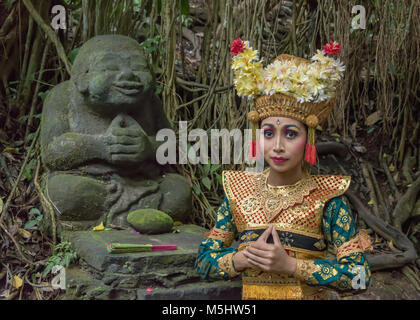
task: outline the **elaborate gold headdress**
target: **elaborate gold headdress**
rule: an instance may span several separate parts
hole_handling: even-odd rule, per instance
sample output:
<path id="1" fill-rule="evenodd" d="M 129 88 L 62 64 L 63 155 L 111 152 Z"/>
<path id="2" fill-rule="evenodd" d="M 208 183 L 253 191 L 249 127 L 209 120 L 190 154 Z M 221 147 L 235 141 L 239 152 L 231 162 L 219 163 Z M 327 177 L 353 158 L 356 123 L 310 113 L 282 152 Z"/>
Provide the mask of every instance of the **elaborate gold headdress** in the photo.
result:
<path id="1" fill-rule="evenodd" d="M 316 163 L 315 136 L 315 128 L 325 120 L 334 107 L 335 101 L 335 89 L 343 74 L 345 68 L 339 59 L 334 59 L 332 55 L 338 55 L 340 50 L 340 44 L 332 41 L 326 45 L 311 58 L 312 62 L 308 60 L 291 55 L 283 54 L 279 56 L 270 64 L 264 68 L 258 56 L 258 51 L 249 46 L 249 42 L 238 38 L 232 44 L 230 48 L 233 55 L 232 66 L 234 73 L 234 82 L 238 95 L 252 99 L 254 103 L 254 109 L 248 113 L 248 120 L 252 123 L 253 134 L 251 146 L 251 157 L 256 157 L 256 132 L 259 122 L 268 117 L 277 116 L 292 118 L 308 125 L 308 134 L 305 152 L 305 160 L 312 165 Z"/>

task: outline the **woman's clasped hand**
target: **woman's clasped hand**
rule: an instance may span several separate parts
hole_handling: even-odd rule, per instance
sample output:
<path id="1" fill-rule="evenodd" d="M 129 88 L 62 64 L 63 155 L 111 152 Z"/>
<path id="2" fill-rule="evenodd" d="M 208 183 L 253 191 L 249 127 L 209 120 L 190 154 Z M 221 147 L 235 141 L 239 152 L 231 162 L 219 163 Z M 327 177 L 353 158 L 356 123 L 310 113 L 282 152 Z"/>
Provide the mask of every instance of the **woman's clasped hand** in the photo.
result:
<path id="1" fill-rule="evenodd" d="M 242 271 L 247 268 L 256 268 L 266 272 L 282 273 L 293 274 L 296 270 L 296 259 L 288 255 L 283 246 L 276 230 L 274 226 L 270 225 L 258 239 L 257 241 L 249 245 L 243 250 L 236 253 L 234 257 L 234 263 L 237 271 Z M 275 243 L 268 243 L 267 240 L 271 234 L 274 242 Z"/>

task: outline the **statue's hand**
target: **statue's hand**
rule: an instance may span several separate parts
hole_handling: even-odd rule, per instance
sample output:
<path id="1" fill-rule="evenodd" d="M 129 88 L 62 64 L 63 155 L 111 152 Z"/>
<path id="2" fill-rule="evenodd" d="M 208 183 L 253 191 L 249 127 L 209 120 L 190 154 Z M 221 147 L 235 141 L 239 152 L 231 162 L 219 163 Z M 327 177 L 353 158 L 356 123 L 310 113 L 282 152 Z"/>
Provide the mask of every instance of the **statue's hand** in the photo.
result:
<path id="1" fill-rule="evenodd" d="M 113 128 L 110 135 L 107 138 L 108 148 L 110 156 L 110 162 L 115 165 L 122 164 L 131 164 L 140 163 L 147 157 L 151 147 L 147 136 L 143 130 L 139 127 L 132 126 L 127 128 Z"/>

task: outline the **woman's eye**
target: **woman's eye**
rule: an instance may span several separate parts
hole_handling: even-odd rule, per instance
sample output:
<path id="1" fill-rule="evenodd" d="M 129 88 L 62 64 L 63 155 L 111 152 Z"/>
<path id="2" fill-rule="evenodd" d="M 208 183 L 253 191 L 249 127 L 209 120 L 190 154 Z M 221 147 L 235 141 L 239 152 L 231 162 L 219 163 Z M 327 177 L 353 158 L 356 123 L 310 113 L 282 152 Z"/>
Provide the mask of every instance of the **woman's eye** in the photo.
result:
<path id="1" fill-rule="evenodd" d="M 291 130 L 287 130 L 286 133 L 286 137 L 292 139 L 294 138 L 299 134 L 295 131 Z"/>
<path id="2" fill-rule="evenodd" d="M 264 137 L 269 138 L 270 138 L 274 135 L 273 134 L 272 130 L 264 130 Z"/>

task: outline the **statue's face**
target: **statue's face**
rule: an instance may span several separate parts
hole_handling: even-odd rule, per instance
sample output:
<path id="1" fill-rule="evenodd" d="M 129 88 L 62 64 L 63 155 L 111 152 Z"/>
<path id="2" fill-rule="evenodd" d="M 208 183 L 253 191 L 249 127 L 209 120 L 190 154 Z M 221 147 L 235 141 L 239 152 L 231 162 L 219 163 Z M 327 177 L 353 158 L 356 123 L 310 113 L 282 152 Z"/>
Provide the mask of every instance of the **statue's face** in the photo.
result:
<path id="1" fill-rule="evenodd" d="M 152 82 L 152 75 L 148 69 L 145 57 L 136 50 L 124 52 L 105 52 L 97 54 L 89 68 L 87 75 L 85 75 L 87 82 L 87 97 L 89 105 L 97 106 L 101 108 L 111 108 L 117 106 L 121 108 L 126 108 L 135 105 L 145 97 L 149 90 Z"/>

